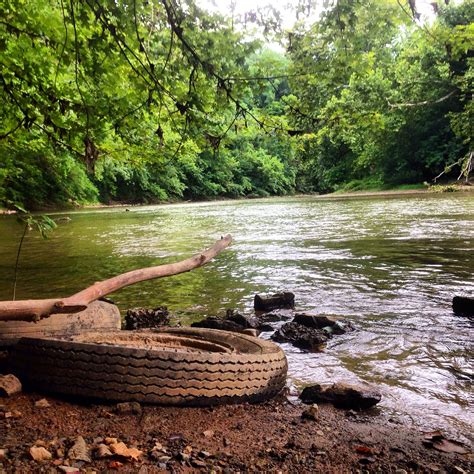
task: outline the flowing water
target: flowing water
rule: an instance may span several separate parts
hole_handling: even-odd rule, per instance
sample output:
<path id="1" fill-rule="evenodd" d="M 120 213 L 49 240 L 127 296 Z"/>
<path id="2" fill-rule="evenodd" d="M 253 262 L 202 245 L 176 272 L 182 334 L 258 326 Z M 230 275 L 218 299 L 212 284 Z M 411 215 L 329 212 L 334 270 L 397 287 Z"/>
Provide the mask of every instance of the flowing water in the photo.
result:
<path id="1" fill-rule="evenodd" d="M 61 222 L 48 241 L 32 233 L 28 234 L 21 254 L 17 298 L 57 297 L 71 294 L 94 282 L 131 269 L 179 260 L 207 247 L 223 233 L 232 233 L 235 243 L 206 267 L 175 277 L 141 283 L 117 292 L 112 297 L 121 308 L 166 305 L 186 322 L 208 315 L 222 314 L 227 307 L 252 312 L 253 294 L 291 289 L 296 295 L 297 309 L 342 316 L 352 321 L 358 331 L 333 338 L 322 353 L 307 354 L 286 344 L 290 382 L 296 385 L 311 382 L 350 381 L 364 380 L 377 384 L 384 395 L 379 408 L 388 415 L 409 420 L 426 429 L 441 428 L 456 436 L 467 437 L 472 429 L 473 371 L 472 357 L 473 320 L 453 315 L 450 304 L 454 294 L 474 295 L 474 195 L 461 194 L 448 195 L 418 195 L 392 198 L 325 199 L 304 197 L 140 207 L 76 211 L 69 214 L 70 222 Z M 16 251 L 23 230 L 13 216 L 0 216 L 0 299 L 11 299 Z"/>

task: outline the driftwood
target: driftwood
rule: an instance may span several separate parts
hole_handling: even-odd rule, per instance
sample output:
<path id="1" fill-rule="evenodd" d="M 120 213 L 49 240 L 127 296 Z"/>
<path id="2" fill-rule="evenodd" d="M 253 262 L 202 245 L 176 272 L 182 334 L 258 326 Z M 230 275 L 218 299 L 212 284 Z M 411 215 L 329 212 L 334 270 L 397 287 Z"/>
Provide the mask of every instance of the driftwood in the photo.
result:
<path id="1" fill-rule="evenodd" d="M 231 244 L 232 237 L 228 235 L 219 240 L 210 248 L 194 256 L 179 262 L 134 270 L 103 281 L 97 282 L 85 289 L 67 298 L 9 301 L 0 302 L 0 320 L 38 321 L 52 314 L 63 313 L 75 313 L 86 309 L 89 304 L 96 300 L 122 288 L 142 281 L 180 274 L 204 265 Z"/>

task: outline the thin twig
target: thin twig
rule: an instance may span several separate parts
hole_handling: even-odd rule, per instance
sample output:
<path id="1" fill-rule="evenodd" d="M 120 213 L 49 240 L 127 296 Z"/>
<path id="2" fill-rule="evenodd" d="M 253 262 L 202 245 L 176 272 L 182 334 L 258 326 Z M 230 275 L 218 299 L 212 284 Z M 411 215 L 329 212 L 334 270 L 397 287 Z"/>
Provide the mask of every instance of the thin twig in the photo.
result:
<path id="1" fill-rule="evenodd" d="M 25 222 L 25 224 L 22 236 L 20 240 L 19 245 L 17 252 L 15 266 L 14 274 L 13 291 L 13 295 L 12 300 L 15 301 L 16 297 L 17 277 L 18 277 L 19 261 L 20 255 L 24 239 L 26 235 L 28 228 L 28 223 Z"/>

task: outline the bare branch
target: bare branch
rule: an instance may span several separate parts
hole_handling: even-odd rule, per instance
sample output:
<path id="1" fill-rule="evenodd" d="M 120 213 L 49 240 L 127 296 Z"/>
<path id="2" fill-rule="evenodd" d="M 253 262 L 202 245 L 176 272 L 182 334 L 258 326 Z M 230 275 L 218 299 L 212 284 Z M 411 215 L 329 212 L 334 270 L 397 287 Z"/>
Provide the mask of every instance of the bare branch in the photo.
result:
<path id="1" fill-rule="evenodd" d="M 0 302 L 0 320 L 12 320 L 37 321 L 55 313 L 74 313 L 86 309 L 89 304 L 98 299 L 122 288 L 139 282 L 184 273 L 204 265 L 230 245 L 232 241 L 231 235 L 227 235 L 219 240 L 210 248 L 194 256 L 179 262 L 151 267 L 134 270 L 97 283 L 67 298 L 14 301 L 6 301 Z"/>
<path id="2" fill-rule="evenodd" d="M 412 103 L 391 104 L 387 98 L 388 105 L 392 108 L 414 107 L 422 106 L 427 105 L 432 105 L 443 102 L 452 96 L 458 91 L 455 89 L 444 96 L 434 101 L 430 101 L 428 100 L 420 102 Z"/>

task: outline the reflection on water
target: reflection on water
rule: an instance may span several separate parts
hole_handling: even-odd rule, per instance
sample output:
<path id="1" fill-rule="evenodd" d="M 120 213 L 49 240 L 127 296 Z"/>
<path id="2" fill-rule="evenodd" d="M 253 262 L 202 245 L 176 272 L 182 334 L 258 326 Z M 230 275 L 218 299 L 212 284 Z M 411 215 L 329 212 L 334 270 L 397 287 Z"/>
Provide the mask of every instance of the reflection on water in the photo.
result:
<path id="1" fill-rule="evenodd" d="M 474 197 L 467 195 L 388 198 L 322 200 L 310 197 L 131 208 L 129 213 L 122 208 L 70 213 L 71 222 L 61 224 L 49 241 L 42 241 L 37 235 L 28 235 L 22 255 L 17 294 L 19 298 L 51 297 L 71 294 L 94 282 L 131 269 L 168 262 L 186 257 L 207 246 L 224 233 L 231 232 L 236 242 L 208 266 L 183 275 L 152 282 L 145 282 L 117 292 L 113 297 L 120 307 L 167 305 L 174 310 L 181 310 L 185 323 L 202 314 L 222 313 L 229 307 L 251 311 L 254 293 L 286 289 L 295 292 L 298 309 L 345 316 L 354 323 L 358 331 L 331 340 L 324 353 L 306 354 L 285 344 L 290 364 L 290 375 L 294 383 L 365 380 L 379 384 L 385 396 L 381 406 L 388 412 L 397 412 L 428 428 L 437 427 L 468 435 L 472 417 L 468 408 L 473 399 L 472 387 L 473 369 L 470 353 L 474 331 L 471 320 L 454 316 L 450 309 L 453 294 L 474 294 Z M 16 249 L 22 230 L 10 215 L 0 217 L 0 299 L 10 299 Z"/>

